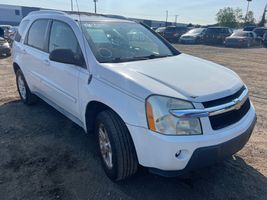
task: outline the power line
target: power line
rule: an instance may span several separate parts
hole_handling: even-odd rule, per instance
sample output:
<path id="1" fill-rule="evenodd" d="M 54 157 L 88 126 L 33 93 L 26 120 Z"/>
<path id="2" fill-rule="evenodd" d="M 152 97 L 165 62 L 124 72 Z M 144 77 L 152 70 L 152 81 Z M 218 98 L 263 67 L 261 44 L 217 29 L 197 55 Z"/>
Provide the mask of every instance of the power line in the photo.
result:
<path id="1" fill-rule="evenodd" d="M 169 14 L 167 9 L 166 11 L 166 25 L 167 27 L 168 19 L 168 14 Z"/>
<path id="2" fill-rule="evenodd" d="M 95 13 L 97 13 L 97 1 L 99 0 L 93 0 L 94 2 Z"/>
<path id="3" fill-rule="evenodd" d="M 73 0 L 71 0 L 71 11 L 73 11 Z"/>

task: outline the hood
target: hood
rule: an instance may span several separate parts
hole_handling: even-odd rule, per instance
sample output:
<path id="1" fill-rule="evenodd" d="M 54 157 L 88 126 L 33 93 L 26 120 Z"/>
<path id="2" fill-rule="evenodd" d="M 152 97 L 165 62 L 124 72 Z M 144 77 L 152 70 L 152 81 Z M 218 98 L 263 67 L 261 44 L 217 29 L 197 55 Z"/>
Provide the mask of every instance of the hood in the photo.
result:
<path id="1" fill-rule="evenodd" d="M 224 97 L 233 94 L 243 86 L 241 79 L 232 71 L 226 68 L 211 62 L 185 54 L 181 54 L 177 56 L 142 61 L 134 62 L 110 64 L 103 64 L 106 65 L 110 65 L 109 68 L 110 68 L 129 80 L 135 82 L 140 87 L 144 88 L 152 94 L 157 94 L 181 98 L 195 102 L 202 102 Z M 118 86 L 139 96 L 143 95 L 138 93 L 145 90 L 139 90 L 127 83 L 127 84 L 118 78 L 113 77 L 111 81 Z"/>
<path id="2" fill-rule="evenodd" d="M 249 37 L 243 36 L 232 36 L 230 37 L 225 38 L 227 39 L 247 39 Z"/>
<path id="3" fill-rule="evenodd" d="M 199 33 L 186 33 L 181 36 L 182 37 L 188 37 L 188 36 L 192 37 L 196 37 L 202 34 Z"/>

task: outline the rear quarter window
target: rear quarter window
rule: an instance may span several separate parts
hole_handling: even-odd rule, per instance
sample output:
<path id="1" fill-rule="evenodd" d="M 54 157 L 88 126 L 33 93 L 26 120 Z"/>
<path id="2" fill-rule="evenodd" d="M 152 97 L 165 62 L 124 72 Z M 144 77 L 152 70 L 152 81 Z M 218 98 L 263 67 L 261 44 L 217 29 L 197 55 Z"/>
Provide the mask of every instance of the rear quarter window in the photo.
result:
<path id="1" fill-rule="evenodd" d="M 25 20 L 21 22 L 19 26 L 18 31 L 16 33 L 15 37 L 15 41 L 20 42 L 21 40 L 22 35 L 23 35 L 26 30 L 26 29 L 28 26 L 30 21 L 29 20 Z"/>

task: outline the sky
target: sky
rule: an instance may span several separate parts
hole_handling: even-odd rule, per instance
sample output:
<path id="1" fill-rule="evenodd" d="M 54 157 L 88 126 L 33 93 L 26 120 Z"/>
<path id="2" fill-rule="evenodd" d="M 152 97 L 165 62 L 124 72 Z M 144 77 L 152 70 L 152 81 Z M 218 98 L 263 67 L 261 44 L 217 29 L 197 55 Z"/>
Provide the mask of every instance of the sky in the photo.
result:
<path id="1" fill-rule="evenodd" d="M 169 16 L 167 21 L 174 22 L 175 20 L 175 15 L 178 15 L 178 22 L 184 23 L 203 24 L 211 24 L 216 23 L 216 13 L 222 8 L 226 7 L 241 8 L 245 14 L 247 6 L 247 0 L 162 0 L 123 0 L 98 0 L 97 7 L 98 13 L 105 14 L 109 14 L 122 15 L 126 17 L 131 17 L 166 21 L 166 10 L 168 10 Z M 0 4 L 22 5 L 27 6 L 49 8 L 54 9 L 67 10 L 71 10 L 71 0 L 4 0 L 0 0 Z M 250 8 L 254 13 L 256 19 L 258 22 L 262 15 L 264 7 L 267 3 L 267 0 L 253 0 L 250 4 Z M 94 12 L 94 5 L 93 0 L 77 0 L 80 11 Z M 76 0 L 73 0 L 74 4 L 74 10 L 77 10 Z"/>

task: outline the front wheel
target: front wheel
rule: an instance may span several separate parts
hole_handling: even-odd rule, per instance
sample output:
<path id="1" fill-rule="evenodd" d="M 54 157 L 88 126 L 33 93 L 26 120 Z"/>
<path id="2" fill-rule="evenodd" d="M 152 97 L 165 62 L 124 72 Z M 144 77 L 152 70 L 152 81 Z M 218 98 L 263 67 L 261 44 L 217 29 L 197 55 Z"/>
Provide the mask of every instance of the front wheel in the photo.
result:
<path id="1" fill-rule="evenodd" d="M 97 116 L 96 123 L 96 129 L 95 129 L 98 142 L 98 145 L 102 163 L 102 165 L 107 175 L 111 180 L 115 181 L 119 181 L 127 178 L 131 176 L 136 173 L 138 167 L 138 163 L 134 145 L 132 139 L 128 130 L 125 124 L 119 116 L 111 110 L 107 110 L 102 112 Z"/>
<path id="2" fill-rule="evenodd" d="M 19 70 L 21 69 L 17 70 L 16 75 L 17 90 L 18 90 L 21 100 L 24 104 L 31 105 L 37 102 L 37 97 L 33 94 L 31 92 L 28 86 L 24 76 L 21 70 Z"/>

